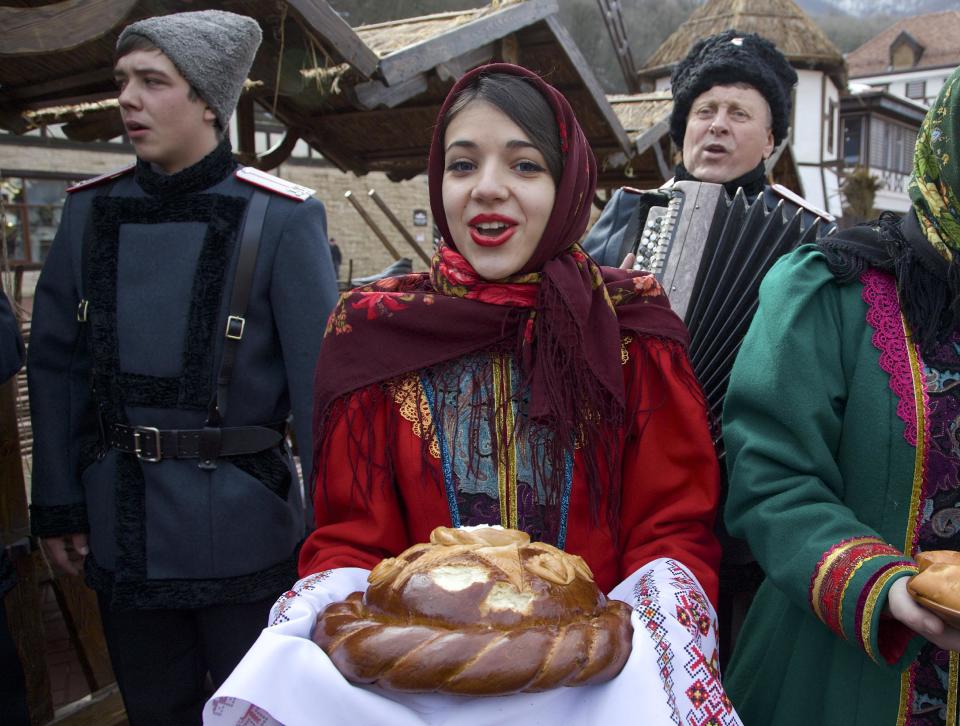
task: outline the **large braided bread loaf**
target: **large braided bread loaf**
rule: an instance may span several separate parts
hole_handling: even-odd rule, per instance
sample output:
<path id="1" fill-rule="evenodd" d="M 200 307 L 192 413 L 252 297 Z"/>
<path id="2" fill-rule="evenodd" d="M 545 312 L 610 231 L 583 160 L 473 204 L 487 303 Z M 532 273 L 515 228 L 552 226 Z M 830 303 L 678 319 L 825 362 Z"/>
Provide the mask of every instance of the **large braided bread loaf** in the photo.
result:
<path id="1" fill-rule="evenodd" d="M 400 691 L 495 695 L 598 683 L 617 676 L 630 654 L 632 631 L 629 606 L 617 600 L 608 601 L 596 586 L 584 560 L 542 543 L 531 543 L 525 532 L 484 527 L 462 529 L 438 528 L 431 533 L 430 543 L 413 546 L 397 557 L 384 560 L 370 573 L 367 594 L 353 593 L 344 601 L 332 604 L 319 615 L 313 637 L 347 679 Z"/>

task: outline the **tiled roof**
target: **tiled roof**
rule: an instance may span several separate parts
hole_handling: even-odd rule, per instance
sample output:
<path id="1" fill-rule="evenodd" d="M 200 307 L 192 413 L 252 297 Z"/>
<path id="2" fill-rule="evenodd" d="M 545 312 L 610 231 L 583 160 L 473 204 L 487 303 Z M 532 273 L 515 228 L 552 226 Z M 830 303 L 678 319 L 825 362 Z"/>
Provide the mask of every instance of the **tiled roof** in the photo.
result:
<path id="1" fill-rule="evenodd" d="M 893 71 L 890 65 L 890 46 L 904 31 L 925 48 L 915 69 L 931 68 L 960 65 L 960 10 L 952 10 L 902 19 L 856 49 L 846 56 L 850 77 L 861 77 Z"/>

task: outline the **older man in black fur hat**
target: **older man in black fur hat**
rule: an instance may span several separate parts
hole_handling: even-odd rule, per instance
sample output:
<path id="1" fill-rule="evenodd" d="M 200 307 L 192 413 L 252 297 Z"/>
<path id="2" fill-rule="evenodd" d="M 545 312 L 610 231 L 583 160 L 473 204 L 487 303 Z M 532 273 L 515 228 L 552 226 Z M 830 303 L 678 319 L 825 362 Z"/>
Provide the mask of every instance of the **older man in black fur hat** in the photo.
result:
<path id="1" fill-rule="evenodd" d="M 699 40 L 674 70 L 671 81 L 674 104 L 670 120 L 671 138 L 682 151 L 682 160 L 675 168 L 674 181 L 689 180 L 722 184 L 731 196 L 741 187 L 750 201 L 763 194 L 768 209 L 775 207 L 784 197 L 766 183 L 765 161 L 786 137 L 789 130 L 792 88 L 797 82 L 796 72 L 771 42 L 756 34 L 728 30 Z M 635 245 L 625 245 L 624 235 L 627 229 L 642 231 L 647 210 L 636 190 L 626 188 L 616 191 L 583 243 L 584 248 L 601 264 L 615 266 L 621 264 L 624 249 Z M 818 213 L 828 218 L 826 214 L 809 207 L 804 210 L 804 227 L 812 223 Z M 783 200 L 786 207 L 796 209 L 798 199 Z M 828 222 L 820 225 L 824 232 L 834 226 Z M 633 216 L 643 217 L 630 223 Z"/>
<path id="2" fill-rule="evenodd" d="M 821 219 L 817 232 L 821 237 L 836 228 L 828 214 L 807 205 L 802 199 L 766 183 L 765 161 L 789 133 L 792 89 L 797 82 L 797 73 L 771 42 L 756 34 L 728 30 L 699 40 L 674 70 L 671 80 L 674 104 L 670 122 L 671 138 L 682 151 L 682 161 L 676 165 L 674 181 L 688 180 L 721 184 L 731 197 L 741 188 L 750 202 L 761 196 L 768 211 L 782 202 L 787 212 L 800 212 L 803 230 Z M 636 241 L 643 233 L 649 206 L 638 191 L 624 188 L 614 194 L 582 245 L 600 264 L 634 266 L 635 256 L 624 251 L 636 248 Z M 733 540 L 721 531 L 722 553 L 719 610 L 723 657 L 729 655 L 742 618 L 762 576 L 743 540 Z"/>
<path id="3" fill-rule="evenodd" d="M 67 572 L 85 571 L 87 583 L 97 591 L 107 643 L 131 724 L 198 724 L 210 677 L 215 687 L 225 678 L 263 629 L 272 602 L 296 576 L 296 555 L 306 529 L 300 482 L 284 438 L 285 424 L 291 410 L 305 472 L 310 473 L 311 411 L 314 364 L 337 288 L 326 234 L 325 210 L 309 190 L 236 163 L 225 133 L 262 36 L 254 19 L 222 11 L 200 11 L 145 19 L 128 26 L 119 37 L 115 69 L 122 119 L 138 161 L 128 169 L 74 185 L 38 285 L 34 308 L 29 373 L 35 439 L 32 508 L 33 527 L 53 563 Z"/>

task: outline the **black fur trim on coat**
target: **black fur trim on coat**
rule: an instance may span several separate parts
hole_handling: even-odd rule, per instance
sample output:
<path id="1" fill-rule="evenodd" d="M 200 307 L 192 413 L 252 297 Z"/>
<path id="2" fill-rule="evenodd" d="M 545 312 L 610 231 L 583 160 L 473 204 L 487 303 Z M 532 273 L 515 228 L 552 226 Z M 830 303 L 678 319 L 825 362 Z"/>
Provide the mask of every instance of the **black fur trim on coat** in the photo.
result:
<path id="1" fill-rule="evenodd" d="M 121 582 L 114 573 L 99 566 L 92 555 L 88 555 L 85 562 L 85 580 L 89 586 L 107 598 L 112 610 L 153 608 L 158 607 L 182 609 L 203 607 L 223 602 L 236 603 L 253 602 L 280 595 L 297 579 L 298 546 L 289 558 L 264 570 L 235 577 L 210 579 L 181 579 L 149 580 L 138 582 Z"/>
<path id="2" fill-rule="evenodd" d="M 167 175 L 153 170 L 148 162 L 138 159 L 135 171 L 135 178 L 140 187 L 149 194 L 157 196 L 167 196 L 193 194 L 210 188 L 227 177 L 238 165 L 232 154 L 230 142 L 225 138 L 206 156 L 198 162 L 175 174 Z"/>
<path id="3" fill-rule="evenodd" d="M 212 393 L 215 341 L 219 326 L 218 319 L 224 292 L 226 269 L 233 254 L 247 202 L 245 198 L 211 194 L 197 194 L 166 199 L 151 198 L 99 197 L 93 203 L 95 243 L 91 249 L 85 286 L 89 296 L 92 353 L 94 358 L 94 393 L 107 417 L 124 423 L 123 405 L 206 410 Z M 191 303 L 180 378 L 158 377 L 120 371 L 116 302 L 120 226 L 127 224 L 164 224 L 177 222 L 199 222 L 207 224 L 207 231 L 194 274 Z"/>
<path id="4" fill-rule="evenodd" d="M 231 463 L 243 472 L 260 481 L 274 494 L 286 502 L 291 483 L 291 473 L 282 450 L 274 449 L 255 453 L 225 457 L 225 460 Z"/>
<path id="5" fill-rule="evenodd" d="M 30 504 L 31 533 L 38 537 L 54 537 L 66 534 L 90 532 L 85 502 L 67 505 L 44 505 Z"/>
<path id="6" fill-rule="evenodd" d="M 106 423 L 128 423 L 125 406 L 136 406 L 205 411 L 213 392 L 215 352 L 228 265 L 232 258 L 247 202 L 245 198 L 213 194 L 173 194 L 163 197 L 98 197 L 93 203 L 94 242 L 90 250 L 84 287 L 88 291 L 94 398 Z M 120 371 L 116 305 L 120 227 L 125 224 L 166 224 L 180 222 L 201 222 L 208 226 L 194 274 L 181 373 L 179 377 L 158 377 Z M 110 585 L 124 602 L 149 601 L 152 606 L 175 606 L 186 597 L 178 591 L 196 586 L 196 581 L 184 580 L 184 587 L 153 588 L 147 579 L 145 483 L 140 463 L 134 455 L 121 453 L 117 457 L 116 482 L 116 571 L 110 573 Z"/>

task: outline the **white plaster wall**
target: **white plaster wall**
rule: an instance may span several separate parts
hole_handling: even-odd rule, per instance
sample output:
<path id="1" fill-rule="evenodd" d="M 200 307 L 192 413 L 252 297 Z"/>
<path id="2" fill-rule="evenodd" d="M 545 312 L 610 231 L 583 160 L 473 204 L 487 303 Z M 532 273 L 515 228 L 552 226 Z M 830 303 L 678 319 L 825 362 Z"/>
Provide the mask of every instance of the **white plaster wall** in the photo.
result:
<path id="1" fill-rule="evenodd" d="M 826 204 L 822 207 L 836 217 L 840 217 L 843 213 L 842 204 L 842 197 L 839 189 L 840 183 L 840 178 L 834 169 L 824 168 L 822 172 L 827 191 Z"/>
<path id="2" fill-rule="evenodd" d="M 814 206 L 833 212 L 824 198 L 823 191 L 823 184 L 819 167 L 808 167 L 800 166 L 798 169 L 804 192 L 804 198 Z"/>
<path id="3" fill-rule="evenodd" d="M 863 83 L 873 86 L 879 86 L 888 85 L 891 94 L 906 98 L 906 87 L 907 83 L 918 80 L 926 80 L 925 96 L 932 101 L 939 93 L 953 69 L 947 68 L 942 69 L 922 70 L 873 75 L 850 79 L 858 83 Z M 913 101 L 923 103 L 923 99 L 908 99 Z"/>
<path id="4" fill-rule="evenodd" d="M 910 207 L 910 202 L 909 198 L 905 193 L 892 191 L 881 189 L 876 192 L 874 205 L 877 210 L 887 210 L 902 214 L 908 211 Z"/>
<path id="5" fill-rule="evenodd" d="M 833 118 L 824 117 L 822 129 L 823 139 L 823 145 L 822 160 L 824 164 L 834 164 L 838 158 L 842 142 L 839 118 L 840 96 L 840 91 L 831 79 L 827 76 L 826 91 L 826 104 L 823 112 L 828 113 L 833 101 Z M 827 193 L 827 204 L 824 208 L 839 217 L 842 213 L 842 202 L 839 190 L 839 178 L 833 168 L 825 166 L 823 172 Z M 829 139 L 828 131 L 832 122 L 833 131 L 832 148 L 826 144 Z"/>
<path id="6" fill-rule="evenodd" d="M 798 80 L 794 113 L 792 149 L 797 162 L 820 163 L 820 141 L 823 130 L 820 121 L 822 113 L 821 96 L 821 79 L 823 75 L 820 71 L 798 70 Z M 804 189 L 809 198 L 810 189 L 808 183 L 804 178 Z"/>

